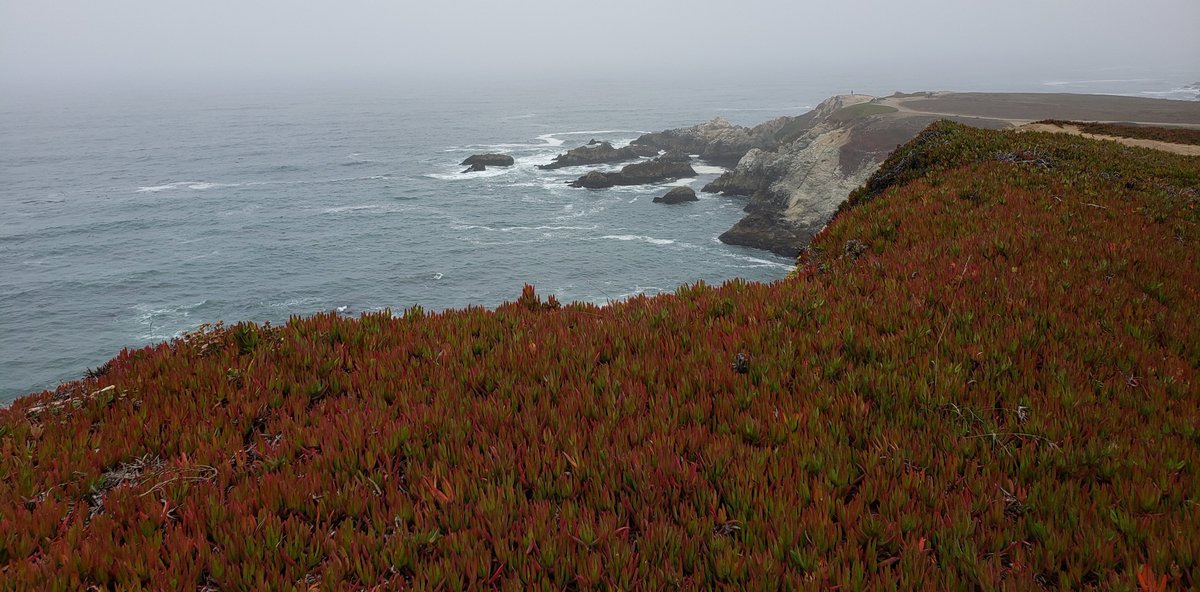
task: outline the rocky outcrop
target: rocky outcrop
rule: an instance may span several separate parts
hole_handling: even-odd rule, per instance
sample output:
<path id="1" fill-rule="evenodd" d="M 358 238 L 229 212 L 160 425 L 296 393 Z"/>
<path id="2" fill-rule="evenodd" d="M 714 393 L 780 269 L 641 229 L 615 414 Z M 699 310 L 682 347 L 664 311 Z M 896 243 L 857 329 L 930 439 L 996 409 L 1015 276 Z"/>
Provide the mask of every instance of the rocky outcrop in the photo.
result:
<path id="1" fill-rule="evenodd" d="M 676 179 L 693 177 L 697 175 L 696 171 L 686 162 L 676 162 L 657 158 L 627 165 L 618 172 L 603 173 L 596 171 L 592 171 L 570 183 L 571 187 L 584 188 L 603 188 L 618 185 L 636 185 L 647 184 Z"/>
<path id="2" fill-rule="evenodd" d="M 631 164 L 623 167 L 619 173 L 621 180 L 620 185 L 636 185 L 683 178 L 695 177 L 698 173 L 686 162 L 680 162 L 661 158 Z"/>
<path id="3" fill-rule="evenodd" d="M 681 186 L 674 188 L 664 195 L 653 199 L 654 203 L 676 204 L 693 201 L 698 201 L 695 191 L 690 186 Z"/>
<path id="4" fill-rule="evenodd" d="M 593 140 L 587 145 L 576 148 L 557 156 L 551 163 L 544 165 L 539 165 L 539 168 L 549 170 L 567 167 L 600 164 L 609 164 L 638 159 L 645 156 L 658 156 L 659 150 L 649 146 L 628 146 L 616 149 L 611 143 Z"/>
<path id="5" fill-rule="evenodd" d="M 801 248 L 792 245 L 807 245 L 817 231 L 792 224 L 785 219 L 766 213 L 750 213 L 730 229 L 719 236 L 720 241 L 727 244 L 739 245 L 771 251 L 782 256 L 795 257 Z"/>
<path id="6" fill-rule="evenodd" d="M 486 166 L 477 162 L 471 165 L 466 169 L 462 171 L 462 173 L 481 172 L 486 170 Z"/>
<path id="7" fill-rule="evenodd" d="M 702 192 L 709 193 L 716 193 L 727 196 L 739 196 L 748 197 L 753 195 L 760 190 L 765 189 L 771 179 L 759 174 L 750 173 L 745 170 L 735 170 L 723 172 L 719 177 L 702 188 Z M 747 156 L 748 157 L 756 151 L 752 150 Z"/>
<path id="8" fill-rule="evenodd" d="M 459 164 L 466 166 L 472 166 L 476 165 L 505 167 L 513 165 L 515 161 L 512 156 L 504 154 L 478 154 L 469 157 Z"/>
<path id="9" fill-rule="evenodd" d="M 614 182 L 607 174 L 595 171 L 591 171 L 570 184 L 572 187 L 592 189 L 599 189 L 608 188 L 614 186 Z"/>
<path id="10" fill-rule="evenodd" d="M 745 208 L 748 215 L 719 237 L 722 242 L 769 250 L 783 256 L 795 256 L 828 221 L 848 194 L 867 179 L 896 145 L 916 135 L 929 121 L 927 117 L 868 117 L 849 119 L 830 116 L 842 109 L 869 101 L 871 97 L 851 95 L 830 98 L 808 115 L 807 129 L 801 131 L 790 141 L 772 150 L 758 149 L 749 151 L 735 167 L 705 187 L 704 191 L 751 197 Z"/>
<path id="11" fill-rule="evenodd" d="M 643 146 L 666 151 L 676 151 L 686 154 L 698 154 L 703 161 L 724 166 L 733 166 L 750 150 L 756 148 L 773 148 L 779 145 L 783 133 L 796 118 L 782 117 L 751 128 L 735 125 L 722 118 L 718 117 L 708 122 L 694 126 L 643 135 L 632 142 L 632 146 Z"/>

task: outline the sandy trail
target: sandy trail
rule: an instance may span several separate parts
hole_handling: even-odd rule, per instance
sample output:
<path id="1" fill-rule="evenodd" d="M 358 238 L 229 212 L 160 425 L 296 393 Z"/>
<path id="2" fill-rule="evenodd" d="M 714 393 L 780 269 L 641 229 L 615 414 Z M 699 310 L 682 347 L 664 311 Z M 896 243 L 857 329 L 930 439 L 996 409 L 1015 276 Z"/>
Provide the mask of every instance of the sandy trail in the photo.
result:
<path id="1" fill-rule="evenodd" d="M 1150 126 L 1200 129 L 1200 102 L 1184 101 L 1169 101 L 1118 96 L 1021 93 L 1003 94 L 937 92 L 912 96 L 888 97 L 881 98 L 878 103 L 890 106 L 907 115 L 930 115 L 944 117 L 968 117 L 1007 123 L 1016 127 L 1047 119 L 1056 119 L 1113 123 L 1131 123 Z"/>
<path id="2" fill-rule="evenodd" d="M 1046 119 L 1068 119 L 1194 129 L 1200 129 L 1200 104 L 1176 101 L 1149 102 L 1145 99 L 1097 95 L 1065 95 L 960 93 L 938 92 L 911 96 L 882 97 L 875 102 L 898 109 L 893 117 L 933 116 L 992 121 L 1026 131 L 1065 133 L 1095 139 L 1111 140 L 1125 145 L 1149 148 L 1190 156 L 1200 155 L 1200 146 L 1098 134 L 1084 133 L 1077 126 L 1034 123 Z M 1170 121 L 1153 121 L 1163 118 Z"/>
<path id="3" fill-rule="evenodd" d="M 1111 140 L 1126 145 L 1155 149 L 1182 155 L 1195 156 L 1200 156 L 1200 146 L 1192 145 L 1171 143 L 1153 140 L 1121 137 L 1108 135 L 1094 134 L 1082 132 L 1078 126 L 1068 125 L 1059 125 L 1036 123 L 1028 123 L 1018 127 L 1017 131 L 1024 131 L 1062 133 L 1093 139 Z"/>

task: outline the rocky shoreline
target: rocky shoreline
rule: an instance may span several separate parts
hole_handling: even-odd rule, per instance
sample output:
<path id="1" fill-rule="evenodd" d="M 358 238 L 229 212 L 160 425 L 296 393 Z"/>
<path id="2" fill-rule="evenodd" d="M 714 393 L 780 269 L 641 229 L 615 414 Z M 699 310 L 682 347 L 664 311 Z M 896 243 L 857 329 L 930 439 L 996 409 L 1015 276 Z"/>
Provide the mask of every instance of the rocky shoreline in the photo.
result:
<path id="1" fill-rule="evenodd" d="M 590 171 L 569 183 L 575 188 L 602 189 L 615 186 L 650 184 L 696 176 L 691 154 L 704 163 L 729 168 L 700 191 L 746 200 L 744 217 L 718 238 L 724 243 L 766 250 L 794 258 L 827 223 L 851 191 L 862 185 L 896 147 L 908 141 L 938 119 L 948 119 L 976 127 L 996 129 L 1019 127 L 1046 118 L 1143 123 L 1200 127 L 1200 102 L 1099 95 L 921 92 L 880 97 L 854 94 L 833 96 L 803 115 L 779 117 L 752 127 L 740 126 L 718 117 L 699 125 L 644 134 L 621 149 L 597 140 L 559 155 L 542 169 L 615 164 L 632 161 L 617 172 Z M 667 204 L 696 199 L 679 192 L 653 200 Z"/>

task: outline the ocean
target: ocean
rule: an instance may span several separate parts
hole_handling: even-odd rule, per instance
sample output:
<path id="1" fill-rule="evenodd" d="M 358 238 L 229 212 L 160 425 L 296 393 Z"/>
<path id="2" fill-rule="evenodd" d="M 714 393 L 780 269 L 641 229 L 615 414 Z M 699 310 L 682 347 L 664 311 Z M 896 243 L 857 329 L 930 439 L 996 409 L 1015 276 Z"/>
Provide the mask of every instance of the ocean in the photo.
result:
<path id="1" fill-rule="evenodd" d="M 621 145 L 645 132 L 700 123 L 719 115 L 742 125 L 805 112 L 827 96 L 852 90 L 842 81 L 811 82 L 798 75 L 745 83 L 514 85 L 467 88 L 408 87 L 224 92 L 105 93 L 37 100 L 3 97 L 0 115 L 0 404 L 81 376 L 121 351 L 171 339 L 204 323 L 249 321 L 283 323 L 290 317 L 331 310 L 349 316 L 382 309 L 494 306 L 517 297 L 526 282 L 561 301 L 612 302 L 637 294 L 672 292 L 682 284 L 730 280 L 775 281 L 787 275 L 792 262 L 768 252 L 721 244 L 716 237 L 741 218 L 744 201 L 704 194 L 698 202 L 669 206 L 650 201 L 677 183 L 698 189 L 722 171 L 715 167 L 697 167 L 698 177 L 668 184 L 592 191 L 567 187 L 582 169 L 539 170 L 557 154 L 597 138 Z M 460 162 L 472 153 L 510 153 L 516 166 L 464 174 Z M 1093 92 L 1172 93 L 1177 85 L 1121 81 L 1085 88 Z M 988 90 L 1078 90 L 1068 80 Z M 856 91 L 887 95 L 895 88 L 863 88 Z"/>

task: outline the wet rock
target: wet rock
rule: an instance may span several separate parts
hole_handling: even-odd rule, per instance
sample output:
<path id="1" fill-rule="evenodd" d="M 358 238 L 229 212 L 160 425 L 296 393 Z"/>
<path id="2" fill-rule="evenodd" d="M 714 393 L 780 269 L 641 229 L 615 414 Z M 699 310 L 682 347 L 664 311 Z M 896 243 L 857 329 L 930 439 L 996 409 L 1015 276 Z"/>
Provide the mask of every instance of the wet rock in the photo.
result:
<path id="1" fill-rule="evenodd" d="M 538 165 L 540 169 L 551 170 L 565 167 L 615 163 L 637 159 L 643 156 L 647 156 L 647 147 L 635 147 L 629 146 L 618 149 L 608 142 L 600 142 L 593 140 L 587 145 L 576 148 L 559 155 L 551 163 L 544 165 Z M 653 155 L 657 155 L 657 150 L 653 150 Z"/>
<path id="2" fill-rule="evenodd" d="M 674 180 L 697 176 L 696 171 L 686 162 L 672 162 L 659 158 L 626 165 L 618 172 L 603 173 L 592 171 L 569 184 L 573 187 L 598 188 L 609 187 L 616 185 L 636 185 L 656 183 L 662 181 Z"/>
<path id="3" fill-rule="evenodd" d="M 461 172 L 463 173 L 480 172 L 486 170 L 486 166 L 477 162 L 473 164 L 466 169 Z"/>
<path id="4" fill-rule="evenodd" d="M 719 236 L 720 241 L 727 244 L 746 246 L 770 251 L 776 254 L 788 257 L 795 257 L 803 247 L 807 245 L 819 227 L 814 228 L 797 225 L 770 213 L 761 212 L 748 214 L 729 230 Z"/>
<path id="5" fill-rule="evenodd" d="M 690 186 L 680 186 L 672 189 L 666 195 L 654 198 L 653 202 L 658 203 L 671 204 L 675 204 L 693 201 L 698 201 L 695 191 Z"/>
<path id="6" fill-rule="evenodd" d="M 476 165 L 505 167 L 513 165 L 515 161 L 512 156 L 504 154 L 478 154 L 473 155 L 466 159 L 460 164 L 466 166 L 472 166 Z"/>
<path id="7" fill-rule="evenodd" d="M 594 189 L 600 189 L 614 186 L 614 184 L 607 174 L 595 171 L 592 171 L 581 177 L 575 181 L 570 183 L 570 187 Z"/>

